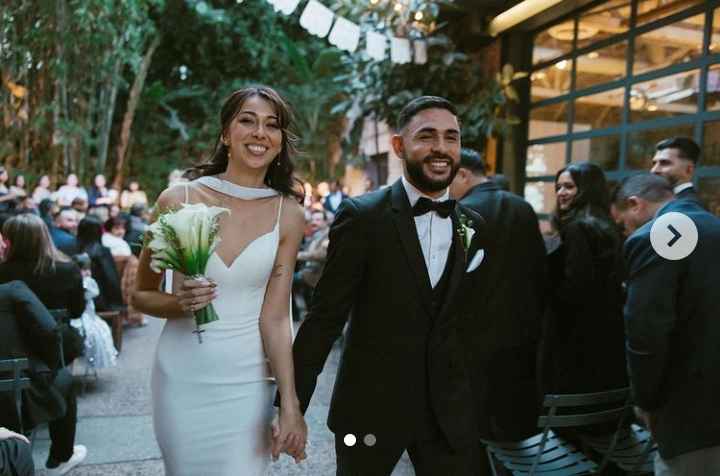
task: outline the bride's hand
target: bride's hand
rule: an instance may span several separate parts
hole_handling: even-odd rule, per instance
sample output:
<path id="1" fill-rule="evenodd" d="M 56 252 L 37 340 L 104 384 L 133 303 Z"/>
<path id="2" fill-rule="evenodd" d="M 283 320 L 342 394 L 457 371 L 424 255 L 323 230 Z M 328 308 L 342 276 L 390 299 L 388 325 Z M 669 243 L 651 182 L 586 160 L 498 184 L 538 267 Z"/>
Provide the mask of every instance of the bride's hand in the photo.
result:
<path id="1" fill-rule="evenodd" d="M 176 294 L 179 303 L 184 312 L 190 313 L 201 309 L 208 305 L 211 301 L 217 297 L 216 283 L 206 278 L 200 278 L 196 279 L 185 279 Z"/>
<path id="2" fill-rule="evenodd" d="M 272 433 L 273 439 L 272 450 L 272 454 L 274 461 L 278 459 L 280 452 L 284 452 L 294 458 L 296 463 L 299 463 L 306 458 L 305 448 L 306 448 L 308 430 L 305 420 L 299 409 L 288 409 L 281 407 L 279 413 L 279 417 L 276 417 L 272 425 Z"/>

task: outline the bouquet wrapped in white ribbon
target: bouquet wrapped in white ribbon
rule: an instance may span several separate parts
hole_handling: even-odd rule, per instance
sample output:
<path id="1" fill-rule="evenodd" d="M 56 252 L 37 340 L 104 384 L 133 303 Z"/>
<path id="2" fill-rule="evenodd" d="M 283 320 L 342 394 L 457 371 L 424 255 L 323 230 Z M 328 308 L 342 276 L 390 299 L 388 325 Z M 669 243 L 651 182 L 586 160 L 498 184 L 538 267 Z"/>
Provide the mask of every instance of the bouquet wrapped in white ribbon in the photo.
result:
<path id="1" fill-rule="evenodd" d="M 151 269 L 159 273 L 165 270 L 175 270 L 191 278 L 202 278 L 205 274 L 208 261 L 220 241 L 217 235 L 219 216 L 224 213 L 230 213 L 230 209 L 197 203 L 195 204 L 183 204 L 180 209 L 161 213 L 156 222 L 150 225 L 147 245 L 151 254 Z M 200 326 L 218 320 L 218 316 L 211 303 L 207 306 L 194 312 L 198 340 L 202 343 Z"/>

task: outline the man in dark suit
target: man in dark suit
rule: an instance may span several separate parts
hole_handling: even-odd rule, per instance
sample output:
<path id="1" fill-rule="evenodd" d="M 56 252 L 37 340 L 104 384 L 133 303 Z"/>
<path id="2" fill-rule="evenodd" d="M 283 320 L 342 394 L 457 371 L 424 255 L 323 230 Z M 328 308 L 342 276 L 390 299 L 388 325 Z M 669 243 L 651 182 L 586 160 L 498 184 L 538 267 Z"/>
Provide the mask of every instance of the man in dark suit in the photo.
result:
<path id="1" fill-rule="evenodd" d="M 0 285 L 0 359 L 28 357 L 30 365 L 31 388 L 24 393 L 22 418 L 25 428 L 32 427 L 39 423 L 48 422 L 51 444 L 46 473 L 50 476 L 64 474 L 83 460 L 87 451 L 83 445 L 74 445 L 77 419 L 77 406 L 72 384 L 72 377 L 67 369 L 59 368 L 60 359 L 55 320 L 26 284 L 19 280 Z M 19 431 L 20 421 L 10 395 L 0 395 L 0 424 Z"/>
<path id="2" fill-rule="evenodd" d="M 656 153 L 652 160 L 651 173 L 665 177 L 673 188 L 673 192 L 677 198 L 692 200 L 703 206 L 693 185 L 693 179 L 695 168 L 700 157 L 700 148 L 693 139 L 685 137 L 673 137 L 659 142 L 656 146 Z"/>
<path id="3" fill-rule="evenodd" d="M 484 218 L 487 229 L 485 257 L 481 266 L 482 272 L 472 274 L 472 279 L 466 280 L 463 292 L 469 298 L 465 302 L 464 310 L 466 327 L 461 334 L 468 352 L 480 434 L 483 438 L 502 441 L 519 440 L 535 432 L 539 406 L 536 373 L 539 332 L 544 306 L 546 253 L 536 214 L 528 203 L 518 195 L 505 191 L 485 175 L 486 167 L 484 160 L 475 150 L 462 148 L 460 168 L 450 188 L 452 196 Z"/>
<path id="4" fill-rule="evenodd" d="M 78 224 L 77 212 L 70 207 L 62 207 L 54 217 L 54 224 L 49 230 L 51 237 L 56 248 L 69 256 L 79 253 L 79 248 L 76 236 Z"/>
<path id="5" fill-rule="evenodd" d="M 335 180 L 330 183 L 330 190 L 329 194 L 325 198 L 323 204 L 324 209 L 328 212 L 334 217 L 337 213 L 341 203 L 347 196 L 342 189 L 342 184 L 340 180 Z"/>
<path id="6" fill-rule="evenodd" d="M 630 377 L 639 416 L 648 426 L 658 444 L 660 456 L 656 460 L 656 476 L 699 476 L 720 474 L 720 417 L 717 411 L 720 394 L 718 379 L 720 372 L 720 303 L 716 292 L 720 277 L 717 259 L 720 254 L 720 220 L 693 201 L 684 199 L 673 200 L 672 188 L 665 179 L 648 174 L 626 178 L 614 194 L 612 211 L 615 218 L 631 234 L 623 247 L 628 270 L 625 312 L 627 342 L 626 347 Z M 697 246 L 686 257 L 672 260 L 661 257 L 651 243 L 651 232 L 654 240 L 671 233 L 667 230 L 651 230 L 656 221 L 670 213 L 679 213 L 692 220 L 698 232 Z"/>
<path id="7" fill-rule="evenodd" d="M 390 187 L 344 201 L 331 228 L 328 256 L 324 271 L 316 289 L 308 316 L 293 343 L 297 390 L 302 411 L 306 410 L 328 354 L 352 312 L 330 407 L 328 426 L 336 434 L 337 474 L 341 476 L 388 476 L 406 449 L 418 475 L 474 475 L 473 455 L 476 442 L 471 395 L 457 333 L 458 306 L 465 298 L 457 292 L 480 239 L 472 238 L 482 219 L 449 199 L 448 187 L 458 169 L 461 139 L 454 106 L 443 98 L 426 96 L 413 100 L 401 110 L 392 143 L 395 153 L 403 160 L 404 176 Z M 467 228 L 467 220 L 473 220 L 475 228 Z"/>

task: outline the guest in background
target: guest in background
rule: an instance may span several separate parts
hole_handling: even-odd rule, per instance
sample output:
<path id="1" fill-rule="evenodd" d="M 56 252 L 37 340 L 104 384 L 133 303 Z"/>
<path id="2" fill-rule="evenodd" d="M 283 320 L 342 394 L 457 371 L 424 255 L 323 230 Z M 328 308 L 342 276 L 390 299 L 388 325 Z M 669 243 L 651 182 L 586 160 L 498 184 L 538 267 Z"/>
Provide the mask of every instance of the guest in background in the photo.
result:
<path id="1" fill-rule="evenodd" d="M 341 180 L 336 180 L 329 183 L 330 190 L 329 193 L 325 198 L 324 204 L 324 208 L 334 217 L 341 203 L 348 196 L 343 192 Z"/>
<path id="2" fill-rule="evenodd" d="M 6 428 L 0 427 L 0 475 L 29 476 L 34 476 L 34 465 L 31 447 L 29 440 L 24 435 L 11 431 Z"/>
<path id="3" fill-rule="evenodd" d="M 696 166 L 700 158 L 701 151 L 699 146 L 693 139 L 686 137 L 673 137 L 659 142 L 656 146 L 656 153 L 652 160 L 651 173 L 665 177 L 673 188 L 673 192 L 677 198 L 691 200 L 702 205 L 692 182 Z"/>
<path id="4" fill-rule="evenodd" d="M 320 278 L 327 257 L 329 226 L 327 219 L 327 212 L 323 210 L 316 210 L 312 212 L 309 227 L 311 233 L 301 251 L 298 252 L 297 260 L 301 268 L 294 274 L 293 285 L 295 293 L 303 296 L 305 303 L 305 309 L 309 307 L 312 297 L 312 293 Z M 295 307 L 293 316 L 300 319 L 299 310 Z"/>
<path id="5" fill-rule="evenodd" d="M 113 256 L 114 257 L 129 257 L 132 253 L 129 245 L 124 238 L 126 232 L 127 220 L 119 217 L 115 218 L 110 218 L 105 222 L 104 229 L 102 236 L 102 245 L 108 248 Z"/>
<path id="6" fill-rule="evenodd" d="M 40 216 L 46 224 L 51 231 L 54 224 L 54 217 L 59 213 L 60 209 L 58 205 L 54 201 L 49 198 L 45 198 L 38 203 L 38 211 Z"/>
<path id="7" fill-rule="evenodd" d="M 19 201 L 16 209 L 16 213 L 20 214 L 25 213 L 39 214 L 37 206 L 33 200 L 30 196 L 23 196 Z"/>
<path id="8" fill-rule="evenodd" d="M 550 303 L 544 345 L 547 372 L 544 387 L 545 392 L 576 393 L 603 391 L 627 386 L 624 345 L 621 238 L 609 210 L 610 202 L 604 173 L 598 166 L 586 162 L 569 165 L 558 172 L 555 181 L 557 203 L 552 223 L 560 236 L 561 245 L 549 255 L 550 286 Z"/>
<path id="9" fill-rule="evenodd" d="M 95 298 L 95 305 L 98 311 L 116 310 L 123 306 L 123 302 L 121 286 L 121 280 L 112 255 L 109 249 L 102 245 L 103 224 L 96 217 L 88 216 L 79 222 L 77 236 L 79 251 L 88 254 L 92 262 L 92 275 L 99 285 L 100 295 Z"/>
<path id="10" fill-rule="evenodd" d="M 66 180 L 66 183 L 59 188 L 55 194 L 55 199 L 60 206 L 70 206 L 75 198 L 81 197 L 87 201 L 87 193 L 84 188 L 80 187 L 77 175 L 73 174 L 69 174 Z"/>
<path id="11" fill-rule="evenodd" d="M 506 176 L 502 174 L 496 174 L 492 176 L 491 180 L 497 185 L 499 189 L 503 191 L 510 192 L 510 183 Z"/>
<path id="12" fill-rule="evenodd" d="M 43 423 L 49 423 L 50 449 L 46 465 L 48 476 L 64 474 L 84 460 L 87 451 L 84 446 L 75 444 L 77 405 L 72 385 L 72 376 L 67 369 L 59 367 L 60 359 L 57 324 L 52 316 L 26 284 L 18 280 L 0 285 L 0 359 L 27 357 L 31 365 L 27 372 L 31 380 L 31 388 L 23 394 L 22 415 L 17 415 L 12 394 L 0 394 L 0 425 L 19 431 L 21 418 L 23 430 L 28 431 Z M 0 470 L 5 466 L 11 466 L 4 453 L 0 453 Z M 31 462 L 24 461 L 25 472 L 33 466 Z M 14 472 L 0 472 L 5 475 L 29 474 Z"/>
<path id="13" fill-rule="evenodd" d="M 68 256 L 71 256 L 79 252 L 76 236 L 78 224 L 77 212 L 73 208 L 67 207 L 61 207 L 54 217 L 54 226 L 50 227 L 49 232 L 55 247 L 57 248 Z"/>
<path id="14" fill-rule="evenodd" d="M 109 218 L 115 218 L 120 216 L 121 212 L 120 206 L 116 204 L 112 204 L 109 208 Z"/>
<path id="15" fill-rule="evenodd" d="M 9 175 L 7 171 L 4 167 L 0 166 L 0 212 L 5 212 L 10 211 L 14 209 L 16 196 L 10 190 L 7 185 L 9 180 Z"/>
<path id="16" fill-rule="evenodd" d="M 135 205 L 142 205 L 146 207 L 148 204 L 146 193 L 140 189 L 140 186 L 138 180 L 131 180 L 128 185 L 128 189 L 123 191 L 120 198 L 120 205 L 123 210 L 130 210 Z"/>
<path id="17" fill-rule="evenodd" d="M 38 181 L 38 183 L 33 192 L 32 196 L 35 203 L 40 204 L 43 200 L 51 198 L 52 194 L 50 187 L 50 179 L 48 175 L 42 175 Z"/>
<path id="18" fill-rule="evenodd" d="M 90 187 L 88 195 L 88 207 L 107 206 L 111 205 L 117 201 L 117 191 L 107 188 L 105 175 L 99 174 L 94 177 L 93 185 Z"/>
<path id="19" fill-rule="evenodd" d="M 44 222 L 38 216 L 26 214 L 12 217 L 3 224 L 2 235 L 10 243 L 5 260 L 0 266 L 0 283 L 18 280 L 25 282 L 49 310 L 66 309 L 70 318 L 80 317 L 85 307 L 81 272 L 74 263 L 54 246 Z"/>
<path id="20" fill-rule="evenodd" d="M 72 200 L 71 207 L 77 212 L 77 216 L 78 220 L 82 220 L 87 214 L 89 208 L 87 199 L 81 197 L 77 197 Z"/>
<path id="21" fill-rule="evenodd" d="M 141 249 L 145 233 L 148 226 L 148 222 L 146 218 L 147 212 L 146 206 L 142 204 L 135 204 L 131 209 L 128 217 L 126 234 L 124 238 L 128 243 L 133 251 L 134 256 L 138 256 Z"/>
<path id="22" fill-rule="evenodd" d="M 28 195 L 26 188 L 26 183 L 24 175 L 18 173 L 15 177 L 13 184 L 10 188 L 10 192 L 16 196 L 18 200 L 20 200 Z"/>
<path id="23" fill-rule="evenodd" d="M 625 307 L 628 367 L 638 416 L 646 424 L 659 448 L 655 463 L 655 476 L 715 476 L 720 474 L 720 417 L 717 411 L 720 393 L 717 377 L 720 373 L 720 302 L 717 298 L 717 286 L 720 281 L 720 268 L 716 265 L 720 250 L 720 220 L 692 200 L 673 200 L 673 192 L 667 180 L 647 174 L 626 177 L 616 191 L 613 200 L 613 214 L 630 235 L 625 243 L 624 252 L 628 270 L 627 285 L 628 298 Z M 667 259 L 659 255 L 651 242 L 651 231 L 656 221 L 669 213 L 679 213 L 693 221 L 699 237 L 696 245 L 687 256 L 680 259 Z"/>
<path id="24" fill-rule="evenodd" d="M 92 278 L 92 261 L 85 252 L 74 256 L 74 260 L 80 269 L 83 277 L 83 284 L 85 292 L 86 307 L 80 319 L 74 320 L 73 325 L 81 330 L 85 344 L 85 358 L 90 365 L 95 368 L 108 368 L 116 366 L 118 352 L 114 347 L 111 330 L 106 322 L 96 314 L 94 300 L 100 295 L 100 289 L 97 282 Z"/>
<path id="25" fill-rule="evenodd" d="M 513 441 L 525 438 L 536 431 L 538 411 L 537 353 L 546 295 L 546 264 L 545 247 L 540 231 L 537 217 L 531 206 L 521 197 L 501 189 L 494 180 L 486 176 L 486 163 L 477 151 L 463 148 L 461 152 L 460 167 L 450 187 L 451 196 L 483 217 L 486 223 L 485 254 L 480 272 L 473 273 L 466 278 L 464 293 L 470 296 L 463 313 L 470 317 L 463 322 L 465 328 L 460 334 L 465 342 L 477 410 L 480 437 L 501 441 Z"/>

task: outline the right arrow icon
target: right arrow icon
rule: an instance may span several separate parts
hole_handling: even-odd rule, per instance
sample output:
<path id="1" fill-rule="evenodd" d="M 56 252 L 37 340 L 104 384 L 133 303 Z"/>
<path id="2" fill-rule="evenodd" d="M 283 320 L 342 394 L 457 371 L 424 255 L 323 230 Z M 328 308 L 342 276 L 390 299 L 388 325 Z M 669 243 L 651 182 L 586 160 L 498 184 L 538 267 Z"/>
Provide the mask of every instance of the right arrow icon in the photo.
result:
<path id="1" fill-rule="evenodd" d="M 678 232 L 672 224 L 669 224 L 667 227 L 670 232 L 674 235 L 672 239 L 668 242 L 667 247 L 671 247 L 680 239 L 682 235 Z"/>

